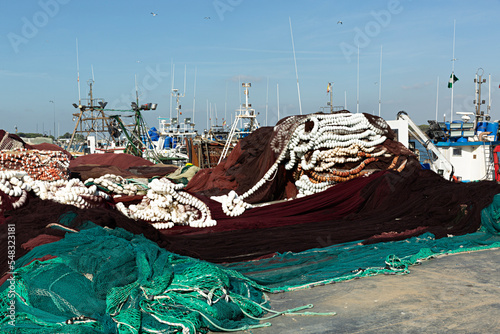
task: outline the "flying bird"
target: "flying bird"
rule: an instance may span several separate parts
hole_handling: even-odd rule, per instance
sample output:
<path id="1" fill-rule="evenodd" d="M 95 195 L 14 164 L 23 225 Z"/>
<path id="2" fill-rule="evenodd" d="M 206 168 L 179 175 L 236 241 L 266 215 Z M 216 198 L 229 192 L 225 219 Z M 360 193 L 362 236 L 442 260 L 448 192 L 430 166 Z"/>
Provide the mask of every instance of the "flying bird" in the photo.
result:
<path id="1" fill-rule="evenodd" d="M 342 21 L 338 21 L 337 24 L 343 24 L 343 22 Z"/>
<path id="2" fill-rule="evenodd" d="M 152 12 L 151 11 L 151 15 L 156 16 L 159 14 Z"/>
<path id="3" fill-rule="evenodd" d="M 204 17 L 204 19 L 210 19 L 210 17 Z"/>

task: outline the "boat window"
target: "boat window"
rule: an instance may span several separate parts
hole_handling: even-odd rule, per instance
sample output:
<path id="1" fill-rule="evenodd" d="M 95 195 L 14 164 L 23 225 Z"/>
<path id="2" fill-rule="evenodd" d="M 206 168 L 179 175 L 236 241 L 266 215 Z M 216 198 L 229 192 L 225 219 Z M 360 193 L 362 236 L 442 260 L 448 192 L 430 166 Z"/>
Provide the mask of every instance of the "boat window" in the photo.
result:
<path id="1" fill-rule="evenodd" d="M 454 148 L 453 151 L 453 156 L 462 156 L 462 149 L 460 148 Z"/>

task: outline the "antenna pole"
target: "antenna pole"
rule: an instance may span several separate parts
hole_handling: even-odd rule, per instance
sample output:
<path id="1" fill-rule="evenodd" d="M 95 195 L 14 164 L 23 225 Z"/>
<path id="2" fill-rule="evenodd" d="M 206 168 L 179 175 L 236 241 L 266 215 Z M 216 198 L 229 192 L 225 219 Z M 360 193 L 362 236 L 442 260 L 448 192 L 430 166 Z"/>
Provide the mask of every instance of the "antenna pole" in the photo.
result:
<path id="1" fill-rule="evenodd" d="M 382 46 L 381 44 L 380 59 L 380 68 L 379 85 L 379 112 L 378 116 L 381 117 L 381 95 L 382 77 Z"/>
<path id="2" fill-rule="evenodd" d="M 453 42 L 452 63 L 452 76 L 451 81 L 452 79 L 451 96 L 451 113 L 450 122 L 454 121 L 453 120 L 453 107 L 454 97 L 453 99 L 454 93 L 454 82 L 453 84 L 454 78 L 454 62 L 456 61 L 455 56 L 455 30 L 456 20 L 454 20 Z"/>
<path id="3" fill-rule="evenodd" d="M 78 39 L 76 39 L 76 47 L 77 65 L 77 81 L 78 89 L 79 103 L 79 107 L 81 104 L 81 92 L 80 88 L 79 73 L 79 68 L 78 45 Z"/>
<path id="4" fill-rule="evenodd" d="M 183 94 L 185 94 L 186 90 L 186 74 L 187 66 L 185 63 L 185 68 L 184 83 L 184 87 Z"/>
<path id="5" fill-rule="evenodd" d="M 268 92 L 269 88 L 269 77 L 267 77 L 266 95 L 266 127 L 268 124 L 268 106 L 269 90 Z"/>
<path id="6" fill-rule="evenodd" d="M 295 68 L 297 84 L 298 96 L 299 103 L 299 107 L 300 115 L 302 115 L 301 99 L 300 92 L 299 81 L 297 67 L 295 51 L 294 44 L 291 19 L 289 16 L 290 29 L 292 42 L 292 47 L 293 51 Z"/>
<path id="7" fill-rule="evenodd" d="M 172 118 L 172 102 L 174 86 L 174 81 L 175 69 L 175 65 L 173 63 L 173 59 L 171 62 L 171 71 L 172 75 L 171 84 L 170 108 L 170 121 Z"/>
<path id="8" fill-rule="evenodd" d="M 196 85 L 197 71 L 197 67 L 195 67 L 195 72 L 194 87 L 193 104 L 193 124 L 195 124 L 195 106 L 196 90 Z"/>
<path id="9" fill-rule="evenodd" d="M 489 74 L 489 100 L 487 108 L 487 112 L 488 116 L 490 114 L 491 104 L 491 74 Z"/>
<path id="10" fill-rule="evenodd" d="M 278 122 L 280 119 L 280 115 L 279 100 L 279 85 L 277 82 L 277 104 L 278 118 Z"/>
<path id="11" fill-rule="evenodd" d="M 437 86 L 436 103 L 436 123 L 438 120 L 438 104 L 439 98 L 438 100 L 439 92 L 439 75 L 437 78 Z"/>
<path id="12" fill-rule="evenodd" d="M 139 105 L 138 92 L 137 77 L 136 73 L 135 75 L 135 83 L 136 99 L 136 104 Z"/>
<path id="13" fill-rule="evenodd" d="M 357 62 L 357 111 L 355 112 L 359 113 L 359 44 L 357 48 L 358 49 Z"/>
<path id="14" fill-rule="evenodd" d="M 228 84 L 226 80 L 225 98 L 225 114 L 224 112 L 225 117 L 224 118 L 227 124 L 227 98 Z"/>
<path id="15" fill-rule="evenodd" d="M 237 83 L 239 84 L 238 89 L 239 103 L 240 107 L 242 103 L 241 98 L 241 89 L 242 85 L 241 82 L 241 78 L 239 74 L 238 78 L 239 82 Z"/>

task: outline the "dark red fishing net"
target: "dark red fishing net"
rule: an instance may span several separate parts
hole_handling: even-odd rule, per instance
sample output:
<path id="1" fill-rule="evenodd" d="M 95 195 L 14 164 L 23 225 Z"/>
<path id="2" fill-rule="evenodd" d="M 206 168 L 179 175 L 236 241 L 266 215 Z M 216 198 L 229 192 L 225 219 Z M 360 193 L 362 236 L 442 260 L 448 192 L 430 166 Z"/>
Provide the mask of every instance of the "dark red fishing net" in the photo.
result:
<path id="1" fill-rule="evenodd" d="M 186 187 L 187 191 L 206 196 L 215 196 L 226 194 L 231 190 L 235 190 L 239 194 L 243 194 L 258 182 L 275 162 L 288 143 L 292 134 L 301 122 L 305 124 L 306 131 L 310 130 L 312 122 L 308 120 L 312 115 L 305 115 L 301 116 L 291 116 L 283 119 L 274 127 L 262 127 L 240 141 L 228 157 L 214 168 L 202 170 L 196 174 Z M 394 141 L 394 133 L 382 118 L 367 114 L 363 114 L 371 124 L 380 129 L 387 138 L 382 144 L 377 146 L 376 151 L 385 150 L 387 154 L 378 157 L 365 166 L 364 171 L 369 171 L 403 168 L 408 161 L 416 159 L 415 155 L 399 142 Z M 250 203 L 259 203 L 295 197 L 296 193 L 294 182 L 305 172 L 295 167 L 291 170 L 286 170 L 282 162 L 271 182 L 267 182 L 255 193 L 245 200 Z M 360 162 L 346 162 L 336 167 L 340 170 L 350 170 L 359 166 Z M 362 130 L 352 131 L 341 129 L 345 134 L 362 132 Z M 307 172 L 305 173 L 310 176 L 315 173 Z M 346 110 L 341 114 L 350 114 Z M 319 113 L 315 115 L 325 115 Z"/>
<path id="2" fill-rule="evenodd" d="M 77 229 L 87 220 L 111 228 L 120 227 L 137 234 L 143 234 L 169 251 L 215 262 L 231 262 L 267 256 L 276 252 L 298 251 L 358 240 L 369 243 L 402 239 L 428 232 L 434 233 L 438 238 L 475 232 L 480 226 L 480 211 L 490 203 L 494 195 L 500 192 L 500 186 L 494 182 L 484 181 L 472 183 L 453 183 L 445 180 L 430 171 L 422 170 L 417 166 L 410 166 L 406 172 L 381 171 L 337 185 L 323 192 L 292 201 L 286 201 L 249 210 L 239 217 L 228 217 L 221 211 L 219 203 L 203 198 L 208 204 L 217 223 L 215 227 L 199 229 L 177 226 L 172 229 L 157 231 L 148 222 L 134 221 L 125 217 L 111 207 L 84 210 L 32 197 L 24 208 L 7 212 L 7 222 L 16 225 L 17 244 L 16 257 L 27 253 L 20 245 L 41 234 L 60 236 L 64 231 L 45 227 L 50 223 L 56 222 L 62 214 L 72 211 L 79 215 L 69 227 Z M 3 257 L 0 269 L 5 270 L 7 261 Z M 2 224 L 2 233 L 6 233 L 6 224 Z"/>
<path id="3" fill-rule="evenodd" d="M 78 157 L 71 161 L 69 169 L 73 176 L 79 178 L 84 181 L 90 178 L 97 178 L 106 174 L 112 174 L 121 176 L 127 178 L 141 177 L 142 178 L 150 178 L 156 176 L 164 176 L 174 172 L 178 167 L 173 165 L 155 164 L 148 160 L 133 155 L 121 153 L 105 153 L 101 154 L 91 154 Z"/>
<path id="4" fill-rule="evenodd" d="M 217 226 L 199 229 L 183 226 L 158 231 L 147 222 L 128 219 L 114 209 L 113 202 L 96 209 L 83 210 L 30 196 L 27 204 L 20 209 L 4 212 L 6 219 L 0 218 L 2 234 L 6 233 L 6 223 L 16 224 L 16 257 L 20 257 L 28 251 L 20 246 L 46 242 L 35 237 L 41 235 L 61 237 L 66 231 L 46 227 L 50 223 L 56 223 L 64 213 L 73 212 L 78 216 L 67 226 L 78 230 L 87 221 L 112 228 L 120 227 L 137 234 L 143 234 L 169 251 L 215 262 L 231 262 L 258 258 L 278 252 L 299 251 L 358 240 L 364 243 L 399 240 L 427 232 L 433 233 L 438 238 L 475 232 L 481 224 L 480 211 L 491 203 L 493 196 L 500 192 L 500 186 L 496 182 L 452 183 L 427 170 L 422 170 L 414 155 L 400 144 L 392 140 L 390 129 L 384 129 L 387 138 L 376 150 L 384 149 L 388 153 L 366 166 L 369 173 L 345 182 L 341 182 L 323 192 L 293 200 L 284 201 L 247 210 L 241 216 L 229 217 L 222 212 L 220 203 L 211 200 L 208 196 L 224 194 L 231 190 L 241 194 L 253 186 L 275 162 L 301 117 L 295 115 L 280 122 L 275 129 L 270 127 L 261 128 L 241 141 L 228 158 L 215 168 L 202 170 L 191 180 L 186 189 L 200 198 L 208 205 Z M 255 203 L 292 197 L 297 191 L 295 184 L 297 170 L 286 170 L 281 164 L 273 178 L 249 198 L 249 202 Z M 143 159 L 111 156 L 118 163 L 101 160 L 98 156 L 79 165 L 73 165 L 79 158 L 72 161 L 70 168 L 97 165 L 101 168 L 113 166 L 124 171 L 143 163 Z M 368 116 L 369 122 L 385 127 L 376 116 Z M 6 267 L 5 256 L 0 262 L 2 273 Z M 313 125 L 308 123 L 305 130 Z M 352 168 L 348 163 L 343 167 Z"/>

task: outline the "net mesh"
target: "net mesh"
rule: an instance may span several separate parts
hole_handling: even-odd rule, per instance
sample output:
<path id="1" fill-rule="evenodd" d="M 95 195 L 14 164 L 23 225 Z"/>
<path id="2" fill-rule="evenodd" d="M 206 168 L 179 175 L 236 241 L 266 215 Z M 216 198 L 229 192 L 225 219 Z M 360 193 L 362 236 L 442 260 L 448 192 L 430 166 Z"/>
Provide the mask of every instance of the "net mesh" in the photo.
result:
<path id="1" fill-rule="evenodd" d="M 200 170 L 187 185 L 186 190 L 203 196 L 219 196 L 233 190 L 240 195 L 252 189 L 262 178 L 267 181 L 245 199 L 250 203 L 256 203 L 291 198 L 316 192 L 317 186 L 326 187 L 365 175 L 377 170 L 403 170 L 407 164 L 416 161 L 415 155 L 394 139 L 396 135 L 382 118 L 367 114 L 352 114 L 345 110 L 334 114 L 319 113 L 297 116 L 289 116 L 279 121 L 275 127 L 261 127 L 250 135 L 240 140 L 229 156 L 214 168 Z M 273 169 L 272 178 L 265 173 Z"/>
<path id="2" fill-rule="evenodd" d="M 476 232 L 455 236 L 451 235 L 441 238 L 436 238 L 434 234 L 428 232 L 408 239 L 388 242 L 381 242 L 374 244 L 365 244 L 361 242 L 350 242 L 322 248 L 312 249 L 298 253 L 288 252 L 276 255 L 271 258 L 236 263 L 224 264 L 225 268 L 238 271 L 265 287 L 266 291 L 279 292 L 350 280 L 356 278 L 381 274 L 406 274 L 410 272 L 409 267 L 422 261 L 442 255 L 491 249 L 500 247 L 500 194 L 494 196 L 493 202 L 481 211 L 481 226 Z"/>
<path id="3" fill-rule="evenodd" d="M 11 329 L 7 321 L 2 322 L 2 330 L 14 332 L 18 330 L 25 332 L 61 331 L 67 333 L 99 332 L 104 333 L 138 333 L 153 330 L 167 333 L 178 331 L 194 333 L 223 328 L 245 328 L 257 322 L 244 314 L 260 317 L 264 312 L 260 305 L 265 303 L 262 294 L 237 274 L 208 263 L 168 252 L 142 236 L 133 234 L 121 229 L 110 230 L 99 227 L 92 227 L 77 233 L 67 234 L 65 238 L 57 242 L 38 246 L 16 263 L 19 267 L 14 274 L 16 289 L 16 327 Z M 9 299 L 9 290 L 4 283 L 1 299 L 5 304 Z M 50 254 L 56 257 L 45 261 L 34 260 L 43 254 Z M 2 314 L 2 319 L 8 320 L 7 314 Z M 3 305 L 1 312 L 5 312 L 7 305 Z"/>
<path id="4" fill-rule="evenodd" d="M 296 253 L 288 252 L 270 258 L 229 264 L 217 265 L 168 252 L 149 240 L 121 229 L 100 228 L 88 222 L 85 229 L 77 233 L 69 233 L 60 241 L 38 246 L 16 262 L 18 269 L 14 272 L 15 290 L 16 328 L 9 325 L 9 281 L 5 282 L 0 293 L 0 330 L 7 333 L 51 333 L 55 332 L 74 333 L 191 333 L 252 328 L 268 311 L 263 292 L 280 292 L 306 288 L 380 274 L 408 274 L 411 266 L 438 255 L 467 252 L 500 247 L 500 193 L 481 213 L 481 227 L 473 233 L 436 239 L 431 232 L 404 240 L 367 244 L 351 242 Z M 48 255 L 52 257 L 44 261 L 36 260 Z M 69 215 L 64 215 L 60 221 L 70 220 Z"/>

